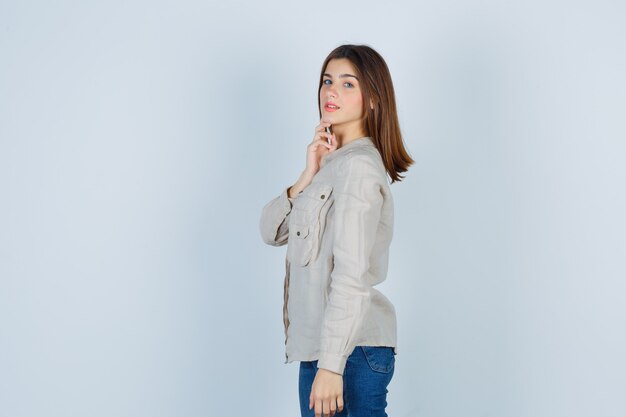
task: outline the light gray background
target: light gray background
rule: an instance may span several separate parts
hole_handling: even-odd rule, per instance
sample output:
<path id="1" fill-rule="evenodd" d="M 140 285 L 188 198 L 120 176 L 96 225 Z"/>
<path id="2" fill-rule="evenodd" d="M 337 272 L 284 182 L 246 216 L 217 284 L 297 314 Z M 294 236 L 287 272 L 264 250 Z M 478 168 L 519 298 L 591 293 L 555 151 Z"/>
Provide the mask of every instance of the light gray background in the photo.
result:
<path id="1" fill-rule="evenodd" d="M 316 93 L 320 66 L 327 53 L 342 43 L 366 43 L 384 55 L 393 77 L 405 143 L 416 162 L 404 181 L 391 186 L 397 209 L 388 280 L 379 287 L 396 305 L 399 323 L 397 367 L 387 395 L 391 417 L 436 416 L 625 416 L 626 286 L 626 122 L 626 7 L 619 1 L 538 1 L 324 2 L 227 2 L 177 1 L 61 2 L 3 0 L 0 4 L 0 416 L 40 416 L 297 416 L 297 363 L 283 365 L 282 291 L 285 249 L 263 245 L 257 228 L 261 207 L 299 177 L 317 120 Z"/>

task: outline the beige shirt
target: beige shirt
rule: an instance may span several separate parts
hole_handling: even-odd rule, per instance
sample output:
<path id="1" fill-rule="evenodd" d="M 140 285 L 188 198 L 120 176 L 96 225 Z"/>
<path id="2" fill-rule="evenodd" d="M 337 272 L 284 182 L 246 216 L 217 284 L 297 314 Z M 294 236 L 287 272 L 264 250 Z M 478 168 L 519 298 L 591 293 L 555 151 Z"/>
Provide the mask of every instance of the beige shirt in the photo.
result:
<path id="1" fill-rule="evenodd" d="M 392 238 L 394 212 L 392 195 L 381 156 L 370 137 L 364 137 L 352 141 L 327 155 L 311 183 L 294 198 L 288 198 L 286 189 L 263 207 L 260 222 L 260 230 L 264 242 L 273 246 L 287 245 L 283 311 L 285 334 L 286 362 L 318 360 L 318 367 L 342 374 L 348 357 L 356 346 L 391 346 L 397 354 L 396 337 L 396 314 L 392 303 L 374 286 L 385 280 L 388 266 L 389 246 Z"/>

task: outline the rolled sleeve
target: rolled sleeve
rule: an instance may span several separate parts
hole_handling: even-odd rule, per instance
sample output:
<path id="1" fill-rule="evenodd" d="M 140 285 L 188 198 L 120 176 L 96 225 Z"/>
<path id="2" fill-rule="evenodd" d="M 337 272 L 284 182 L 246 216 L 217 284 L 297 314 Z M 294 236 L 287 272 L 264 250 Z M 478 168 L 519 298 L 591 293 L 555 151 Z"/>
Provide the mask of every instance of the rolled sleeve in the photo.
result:
<path id="1" fill-rule="evenodd" d="M 292 206 L 291 200 L 288 196 L 288 191 L 290 187 L 284 189 L 280 195 L 270 201 L 263 207 L 259 224 L 261 236 L 264 242 L 269 245 L 276 246 L 281 246 L 287 243 L 289 232 L 288 226 L 289 220 L 289 216 Z"/>
<path id="2" fill-rule="evenodd" d="M 320 352 L 318 366 L 342 375 L 348 357 L 355 348 L 355 343 L 370 304 L 372 286 L 369 279 L 370 258 L 375 242 L 383 204 L 382 183 L 379 166 L 370 155 L 355 155 L 347 159 L 338 175 L 340 179 L 333 191 L 335 208 L 332 252 L 334 264 L 330 279 L 330 290 L 322 324 Z"/>

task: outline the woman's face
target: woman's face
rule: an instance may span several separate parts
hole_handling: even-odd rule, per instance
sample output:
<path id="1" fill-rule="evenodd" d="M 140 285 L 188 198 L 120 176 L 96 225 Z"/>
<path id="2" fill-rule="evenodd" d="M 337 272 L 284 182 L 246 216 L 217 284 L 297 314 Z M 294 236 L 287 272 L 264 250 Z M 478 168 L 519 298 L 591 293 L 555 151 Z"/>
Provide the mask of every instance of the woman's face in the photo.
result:
<path id="1" fill-rule="evenodd" d="M 334 129 L 339 127 L 343 130 L 360 130 L 362 111 L 362 93 L 360 87 L 359 81 L 356 77 L 356 73 L 353 66 L 348 59 L 344 58 L 330 60 L 327 65 L 323 75 L 322 85 L 320 89 L 320 100 L 322 120 L 332 123 Z M 328 108 L 329 102 L 337 106 L 339 108 Z"/>

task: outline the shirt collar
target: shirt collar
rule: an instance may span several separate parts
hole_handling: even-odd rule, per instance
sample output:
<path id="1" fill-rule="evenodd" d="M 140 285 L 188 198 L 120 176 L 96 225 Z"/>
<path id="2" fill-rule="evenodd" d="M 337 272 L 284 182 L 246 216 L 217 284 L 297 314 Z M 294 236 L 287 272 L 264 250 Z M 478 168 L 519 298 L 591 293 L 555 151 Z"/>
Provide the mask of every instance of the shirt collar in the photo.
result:
<path id="1" fill-rule="evenodd" d="M 375 146 L 371 137 L 367 136 L 355 139 L 335 150 L 326 156 L 321 162 L 320 167 L 324 166 L 326 164 L 340 155 L 344 153 L 349 149 L 358 147 Z"/>

